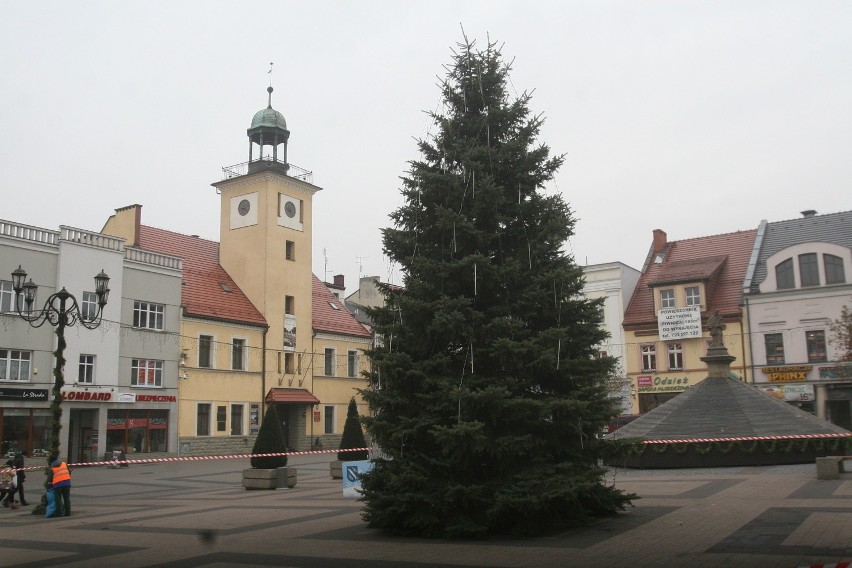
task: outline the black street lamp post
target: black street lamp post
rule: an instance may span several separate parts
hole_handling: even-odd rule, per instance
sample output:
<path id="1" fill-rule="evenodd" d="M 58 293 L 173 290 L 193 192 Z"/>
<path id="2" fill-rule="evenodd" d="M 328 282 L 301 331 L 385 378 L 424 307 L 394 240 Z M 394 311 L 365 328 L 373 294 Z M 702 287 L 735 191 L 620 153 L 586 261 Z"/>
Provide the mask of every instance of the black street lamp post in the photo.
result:
<path id="1" fill-rule="evenodd" d="M 32 310 L 38 286 L 30 278 L 27 282 L 27 273 L 20 266 L 12 272 L 12 284 L 15 294 L 15 308 L 19 316 L 36 329 L 49 322 L 54 328 L 57 339 L 57 348 L 55 352 L 54 383 L 52 391 L 52 421 L 49 460 L 53 459 L 59 455 L 62 410 L 61 405 L 61 390 L 64 385 L 64 352 L 66 345 L 64 334 L 66 327 L 80 324 L 88 329 L 95 329 L 101 324 L 103 309 L 107 303 L 109 292 L 109 278 L 102 270 L 95 278 L 95 293 L 97 297 L 97 310 L 83 308 L 78 303 L 75 297 L 64 288 L 48 297 L 41 310 Z M 23 291 L 23 311 L 19 300 Z"/>

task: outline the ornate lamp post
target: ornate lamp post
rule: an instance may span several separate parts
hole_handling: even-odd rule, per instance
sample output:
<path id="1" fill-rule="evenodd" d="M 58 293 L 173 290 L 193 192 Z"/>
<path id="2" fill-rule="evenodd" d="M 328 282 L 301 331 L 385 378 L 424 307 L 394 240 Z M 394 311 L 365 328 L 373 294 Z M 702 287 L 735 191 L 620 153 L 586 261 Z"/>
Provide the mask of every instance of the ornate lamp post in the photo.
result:
<path id="1" fill-rule="evenodd" d="M 61 420 L 62 413 L 61 404 L 61 389 L 64 385 L 64 350 L 66 346 L 64 335 L 65 328 L 78 323 L 89 329 L 96 329 L 102 321 L 103 309 L 107 303 L 109 292 L 109 278 L 102 270 L 95 278 L 95 291 L 97 298 L 97 311 L 82 309 L 75 297 L 64 288 L 48 297 L 41 310 L 32 310 L 38 286 L 31 279 L 27 281 L 27 273 L 20 266 L 12 272 L 12 284 L 15 294 L 15 308 L 19 316 L 36 328 L 48 323 L 54 327 L 57 340 L 57 348 L 55 352 L 54 383 L 52 391 L 52 423 L 49 459 L 59 455 Z M 24 306 L 19 301 L 22 291 Z"/>

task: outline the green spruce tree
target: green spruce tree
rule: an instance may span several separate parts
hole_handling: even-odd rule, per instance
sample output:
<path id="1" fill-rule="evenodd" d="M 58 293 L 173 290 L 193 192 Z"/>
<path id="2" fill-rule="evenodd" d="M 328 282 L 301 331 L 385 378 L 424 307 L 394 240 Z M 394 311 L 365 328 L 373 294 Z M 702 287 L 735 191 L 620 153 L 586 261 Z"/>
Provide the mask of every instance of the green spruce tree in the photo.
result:
<path id="1" fill-rule="evenodd" d="M 269 404 L 252 450 L 253 457 L 249 460 L 253 469 L 272 469 L 287 466 L 287 456 L 255 456 L 255 454 L 286 453 L 286 445 L 277 412 L 274 404 Z"/>
<path id="2" fill-rule="evenodd" d="M 596 347 L 607 335 L 600 328 L 600 303 L 583 298 L 583 270 L 562 250 L 576 223 L 562 196 L 545 189 L 564 159 L 536 140 L 544 119 L 529 112 L 530 94 L 510 97 L 509 66 L 493 43 L 480 50 L 466 40 L 455 53 L 442 87 L 443 111 L 432 114 L 436 132 L 418 144 L 421 155 L 403 179 L 403 204 L 391 216 L 394 226 L 383 230 L 384 253 L 401 267 L 405 290 L 385 288 L 386 306 L 371 312 L 384 343 L 370 353 L 375 364 L 370 387 L 362 392 L 374 415 L 363 419 L 371 436 L 386 455 L 363 480 L 365 516 L 370 525 L 396 534 L 478 539 L 493 534 L 533 535 L 551 532 L 620 511 L 633 497 L 603 484 L 601 432 L 615 409 L 605 383 L 615 364 L 611 358 L 598 359 Z"/>
<path id="3" fill-rule="evenodd" d="M 365 438 L 359 417 L 356 401 L 353 397 L 348 405 L 347 415 L 337 456 L 337 460 L 346 461 L 366 460 L 370 458 L 367 450 L 353 451 L 344 451 L 356 448 L 363 448 L 367 447 Z"/>

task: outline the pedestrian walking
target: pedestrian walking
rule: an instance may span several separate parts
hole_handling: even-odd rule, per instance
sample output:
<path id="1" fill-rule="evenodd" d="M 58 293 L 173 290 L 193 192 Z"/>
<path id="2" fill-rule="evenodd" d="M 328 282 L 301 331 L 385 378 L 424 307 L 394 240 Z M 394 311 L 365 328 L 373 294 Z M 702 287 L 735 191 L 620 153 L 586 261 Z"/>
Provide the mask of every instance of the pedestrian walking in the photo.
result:
<path id="1" fill-rule="evenodd" d="M 49 484 L 54 494 L 56 505 L 56 516 L 70 516 L 71 512 L 70 502 L 71 480 L 69 469 L 65 462 L 60 460 L 55 454 L 50 461 Z"/>
<path id="2" fill-rule="evenodd" d="M 24 489 L 24 483 L 26 480 L 26 473 L 24 469 L 25 466 L 23 452 L 17 451 L 11 461 L 11 465 L 16 469 L 17 479 L 17 488 L 19 500 L 21 506 L 27 506 L 28 503 L 25 498 Z M 6 465 L 10 465 L 8 461 Z"/>
<path id="3" fill-rule="evenodd" d="M 10 467 L 0 469 L 0 503 L 2 503 L 3 507 L 17 509 L 18 507 L 14 497 L 15 496 L 17 481 L 14 469 Z"/>

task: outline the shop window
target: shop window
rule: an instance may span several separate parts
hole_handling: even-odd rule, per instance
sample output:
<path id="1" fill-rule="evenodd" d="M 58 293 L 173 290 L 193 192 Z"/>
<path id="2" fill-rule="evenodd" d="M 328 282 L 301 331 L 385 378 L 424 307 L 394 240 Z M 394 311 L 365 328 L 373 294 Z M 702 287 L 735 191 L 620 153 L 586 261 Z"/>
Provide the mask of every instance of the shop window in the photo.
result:
<path id="1" fill-rule="evenodd" d="M 783 336 L 781 333 L 770 333 L 764 335 L 766 354 L 766 361 L 767 365 L 781 365 L 785 364 Z"/>
<path id="2" fill-rule="evenodd" d="M 841 257 L 829 254 L 823 254 L 826 282 L 826 284 L 840 284 L 845 283 L 845 276 L 843 260 Z"/>
<path id="3" fill-rule="evenodd" d="M 120 451 L 128 454 L 137 453 L 164 452 L 168 451 L 167 447 L 169 414 L 167 410 L 137 409 L 139 410 L 109 410 L 107 414 L 107 425 L 106 452 Z"/>
<path id="4" fill-rule="evenodd" d="M 795 283 L 793 262 L 792 258 L 788 258 L 775 266 L 776 280 L 777 289 L 780 290 L 787 289 L 791 289 L 795 287 Z"/>
<path id="5" fill-rule="evenodd" d="M 806 340 L 808 359 L 809 363 L 827 362 L 827 356 L 825 336 L 825 332 L 822 330 L 813 330 L 809 331 L 806 331 Z"/>
<path id="6" fill-rule="evenodd" d="M 819 286 L 820 282 L 817 255 L 816 253 L 808 253 L 806 254 L 799 255 L 799 266 L 801 285 L 802 287 Z"/>
<path id="7" fill-rule="evenodd" d="M 210 436 L 211 403 L 199 403 L 197 407 L 197 429 L 196 434 L 199 436 Z"/>
<path id="8" fill-rule="evenodd" d="M 226 431 L 227 411 L 227 407 L 220 404 L 217 408 L 217 414 L 216 418 L 217 424 L 217 432 L 222 432 Z"/>

